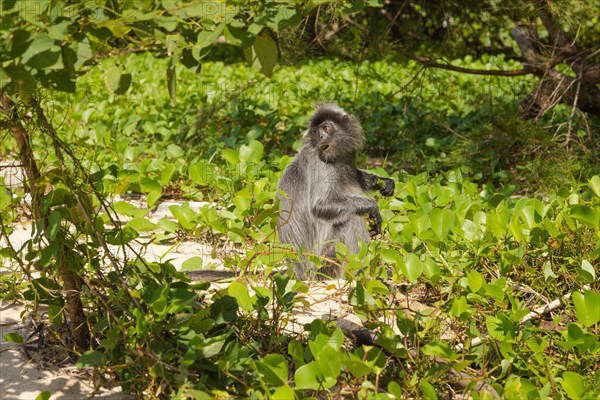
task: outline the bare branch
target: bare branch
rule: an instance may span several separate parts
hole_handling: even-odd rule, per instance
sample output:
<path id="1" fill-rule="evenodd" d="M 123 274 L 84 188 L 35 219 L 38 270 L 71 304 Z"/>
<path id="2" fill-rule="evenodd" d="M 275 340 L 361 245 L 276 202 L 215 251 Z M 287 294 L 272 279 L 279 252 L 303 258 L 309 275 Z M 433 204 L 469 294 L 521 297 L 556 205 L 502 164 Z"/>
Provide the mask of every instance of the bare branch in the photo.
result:
<path id="1" fill-rule="evenodd" d="M 449 64 L 440 63 L 424 57 L 411 54 L 404 54 L 409 58 L 414 60 L 422 64 L 426 67 L 431 67 L 469 74 L 495 76 L 521 76 L 530 74 L 533 72 L 531 68 L 526 68 L 518 70 L 488 70 L 465 68 L 456 66 Z"/>

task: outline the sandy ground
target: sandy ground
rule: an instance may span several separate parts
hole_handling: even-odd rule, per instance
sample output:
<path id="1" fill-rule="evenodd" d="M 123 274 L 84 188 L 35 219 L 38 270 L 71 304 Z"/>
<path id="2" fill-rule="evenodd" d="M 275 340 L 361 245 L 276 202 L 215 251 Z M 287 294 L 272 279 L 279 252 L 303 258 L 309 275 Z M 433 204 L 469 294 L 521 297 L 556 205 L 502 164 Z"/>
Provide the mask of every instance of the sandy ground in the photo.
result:
<path id="1" fill-rule="evenodd" d="M 21 315 L 25 309 L 24 305 L 12 302 L 0 302 L 0 400 L 33 400 L 44 391 L 50 391 L 52 400 L 73 400 L 86 399 L 93 395 L 95 399 L 115 400 L 130 399 L 117 388 L 110 390 L 102 390 L 96 393 L 88 380 L 74 368 L 51 371 L 41 369 L 27 359 L 20 347 L 4 340 L 4 334 L 11 332 L 17 332 L 26 337 L 27 332 Z M 310 294 L 306 299 L 305 306 L 297 309 L 287 328 L 289 331 L 302 332 L 302 325 L 322 316 L 343 316 L 347 307 L 347 286 L 343 286 L 344 282 L 325 281 L 312 284 Z M 210 257 L 211 249 L 209 245 L 193 242 L 184 242 L 174 247 L 173 246 L 150 244 L 146 250 L 146 259 L 150 261 L 170 260 L 178 270 L 183 262 L 195 256 L 202 257 L 204 266 L 211 265 L 219 267 L 220 261 Z M 10 240 L 14 248 L 19 249 L 22 244 L 31 237 L 31 225 L 27 224 L 15 226 Z M 152 216 L 153 221 L 160 218 L 169 211 L 163 205 Z M 5 273 L 14 267 L 0 262 L 0 273 Z"/>
<path id="2" fill-rule="evenodd" d="M 7 343 L 3 338 L 6 333 L 15 332 L 25 335 L 20 315 L 24 308 L 21 304 L 2 302 L 0 306 L 0 400 L 33 400 L 44 391 L 50 391 L 52 400 L 75 400 L 86 399 L 95 392 L 88 380 L 73 370 L 64 369 L 57 372 L 39 369 L 32 363 L 28 362 L 26 357 L 19 347 L 12 343 Z M 123 395 L 119 388 L 109 390 L 102 390 L 93 398 L 107 400 L 118 400 L 131 399 L 131 397 Z"/>

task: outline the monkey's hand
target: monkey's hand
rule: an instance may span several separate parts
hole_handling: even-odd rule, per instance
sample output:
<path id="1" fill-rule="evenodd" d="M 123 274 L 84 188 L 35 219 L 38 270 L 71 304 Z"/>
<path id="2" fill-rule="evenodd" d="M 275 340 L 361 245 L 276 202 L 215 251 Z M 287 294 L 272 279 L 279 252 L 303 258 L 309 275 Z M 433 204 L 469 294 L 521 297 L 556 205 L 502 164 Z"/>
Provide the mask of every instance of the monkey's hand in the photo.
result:
<path id="1" fill-rule="evenodd" d="M 381 188 L 380 189 L 380 193 L 384 196 L 388 197 L 393 195 L 395 190 L 395 183 L 393 179 L 387 178 L 386 178 Z"/>
<path id="2" fill-rule="evenodd" d="M 373 227 L 369 232 L 372 238 L 373 237 L 380 234 L 381 234 L 381 228 L 382 218 L 379 211 L 378 207 L 375 207 L 369 211 L 369 215 L 370 217 L 373 221 Z"/>

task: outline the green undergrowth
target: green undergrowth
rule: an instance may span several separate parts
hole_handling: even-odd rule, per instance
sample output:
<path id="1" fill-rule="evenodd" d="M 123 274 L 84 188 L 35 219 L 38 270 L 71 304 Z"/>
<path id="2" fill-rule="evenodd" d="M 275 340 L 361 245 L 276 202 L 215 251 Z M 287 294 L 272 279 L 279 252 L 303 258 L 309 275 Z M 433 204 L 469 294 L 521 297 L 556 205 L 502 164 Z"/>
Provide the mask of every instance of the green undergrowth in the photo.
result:
<path id="1" fill-rule="evenodd" d="M 221 62 L 206 62 L 197 74 L 181 66 L 178 70 L 177 102 L 172 104 L 166 89 L 165 69 L 168 61 L 141 55 L 107 60 L 78 80 L 76 96 L 67 96 L 53 92 L 42 94 L 49 104 L 48 111 L 68 142 L 75 143 L 84 155 L 85 164 L 93 170 L 116 170 L 142 168 L 149 174 L 157 174 L 167 168 L 174 168 L 175 176 L 184 175 L 190 162 L 209 159 L 221 162 L 221 151 L 257 140 L 264 145 L 265 161 L 277 163 L 282 154 L 291 154 L 301 146 L 300 137 L 312 108 L 321 101 L 335 101 L 361 119 L 367 139 L 366 153 L 372 157 L 385 158 L 393 169 L 417 173 L 425 171 L 433 174 L 460 166 L 465 176 L 479 183 L 514 184 L 530 193 L 556 189 L 575 180 L 584 180 L 600 172 L 593 132 L 598 130 L 598 121 L 583 119 L 579 113 L 570 118 L 571 109 L 559 106 L 538 123 L 520 120 L 517 102 L 535 88 L 535 81 L 526 77 L 505 78 L 473 76 L 432 69 L 424 70 L 416 63 L 398 63 L 394 61 L 366 61 L 359 65 L 334 59 L 310 61 L 298 66 L 280 66 L 269 80 L 244 64 L 227 65 Z M 455 60 L 455 64 L 475 68 L 519 68 L 517 63 L 504 61 L 502 57 L 483 57 L 483 61 Z M 107 87 L 114 72 L 131 74 L 131 85 L 124 94 L 113 94 Z M 570 119 L 570 124 L 555 124 Z M 52 154 L 46 161 L 53 163 Z"/>
<path id="2" fill-rule="evenodd" d="M 171 104 L 165 89 L 164 64 L 145 57 L 131 57 L 117 65 L 106 62 L 84 77 L 75 99 L 47 94 L 52 121 L 89 176 L 74 168 L 71 176 L 51 168 L 57 163 L 43 135 L 34 136 L 36 150 L 44 153 L 46 189 L 42 199 L 51 235 L 61 231 L 71 247 L 71 266 L 83 277 L 82 295 L 92 336 L 90 350 L 77 355 L 79 367 L 95 367 L 96 382 L 115 381 L 140 398 L 200 399 L 205 398 L 444 398 L 468 393 L 475 399 L 490 399 L 492 390 L 505 398 L 598 399 L 600 299 L 598 280 L 600 253 L 600 175 L 594 175 L 594 163 L 558 142 L 564 137 L 543 134 L 542 128 L 515 118 L 515 96 L 532 89 L 526 78 L 511 88 L 494 79 L 480 80 L 428 70 L 407 85 L 420 67 L 377 62 L 352 65 L 333 60 L 307 63 L 299 67 L 281 67 L 269 82 L 245 66 L 206 63 L 198 76 L 181 69 L 176 104 Z M 310 299 L 308 284 L 274 272 L 299 255 L 277 243 L 274 231 L 278 213 L 275 189 L 280 175 L 298 147 L 307 116 L 315 102 L 333 99 L 361 118 L 368 140 L 368 155 L 387 158 L 389 164 L 373 171 L 396 180 L 396 193 L 389 199 L 375 195 L 382 213 L 384 233 L 352 256 L 338 245 L 338 257 L 344 261 L 351 309 L 378 336 L 375 344 L 360 344 L 346 339 L 336 324 L 319 319 L 292 332 L 293 311 Z M 123 246 L 151 241 L 177 245 L 182 239 L 207 242 L 226 267 L 243 275 L 226 287 L 190 281 L 167 261 L 156 264 L 132 257 L 116 267 L 107 256 L 104 245 Z M 48 306 L 48 326 L 58 332 L 63 323 L 64 300 L 55 277 L 55 258 L 61 254 L 57 245 L 46 245 L 39 233 L 17 249 L 3 244 L 2 257 L 37 273 L 24 288 L 14 275 L 0 275 L 2 293 Z M 24 194 L 0 189 L 0 212 L 4 234 L 21 215 L 17 207 Z M 134 74 L 129 92 L 118 96 L 106 90 L 107 71 L 116 66 Z M 148 220 L 149 211 L 165 199 L 183 200 L 168 207 L 175 219 Z M 530 318 L 527 313 L 558 299 L 558 307 Z M 89 200 L 97 214 L 82 216 L 80 203 Z M 141 209 L 122 199 L 141 195 L 146 204 Z M 205 267 L 199 257 L 192 257 L 183 267 L 193 269 Z M 408 309 L 400 299 L 406 294 L 423 306 Z M 463 386 L 453 378 L 460 371 L 473 382 Z M 187 201 L 207 201 L 197 213 Z M 101 196 L 112 199 L 111 207 L 102 207 Z M 24 339 L 14 334 L 7 339 L 18 343 Z M 533 165 L 549 169 L 527 173 Z"/>

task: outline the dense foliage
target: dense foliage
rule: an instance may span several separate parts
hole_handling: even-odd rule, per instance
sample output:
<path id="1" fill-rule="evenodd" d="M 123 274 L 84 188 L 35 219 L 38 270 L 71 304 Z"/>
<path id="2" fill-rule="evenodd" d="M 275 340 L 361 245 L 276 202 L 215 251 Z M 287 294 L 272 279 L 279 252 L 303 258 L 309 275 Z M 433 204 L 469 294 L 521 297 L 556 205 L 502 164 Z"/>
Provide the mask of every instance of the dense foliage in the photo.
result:
<path id="1" fill-rule="evenodd" d="M 357 62 L 346 54 L 364 24 L 374 21 L 372 33 L 383 27 L 375 15 L 379 2 L 359 1 L 344 4 L 245 2 L 232 9 L 218 8 L 208 18 L 204 1 L 180 7 L 176 2 L 145 1 L 139 11 L 126 1 L 107 4 L 42 2 L 30 14 L 21 2 L 3 3 L 2 38 L 0 80 L 3 85 L 1 158 L 19 158 L 29 172 L 26 190 L 5 187 L 0 190 L 0 224 L 5 240 L 24 214 L 34 216 L 35 235 L 18 249 L 4 241 L 0 255 L 15 273 L 0 276 L 1 296 L 48 305 L 49 328 L 85 332 L 62 343 L 81 367 L 94 367 L 98 383 L 109 377 L 140 398 L 311 398 L 343 396 L 358 398 L 433 398 L 468 393 L 475 398 L 595 398 L 600 391 L 600 299 L 597 274 L 600 257 L 600 183 L 596 121 L 563 104 L 533 121 L 520 119 L 518 101 L 538 85 L 533 75 L 479 77 L 423 68 L 421 63 L 387 55 Z M 314 103 L 332 99 L 360 118 L 367 136 L 367 151 L 359 162 L 395 179 L 398 190 L 392 198 L 377 198 L 383 217 L 384 234 L 353 256 L 337 249 L 346 266 L 348 302 L 365 326 L 377 333 L 376 343 L 362 344 L 346 339 L 335 323 L 319 320 L 293 331 L 294 311 L 309 300 L 309 284 L 273 272 L 298 255 L 277 243 L 274 231 L 278 210 L 275 193 L 278 177 L 300 145 L 301 132 Z M 226 286 L 191 281 L 168 262 L 146 262 L 142 249 L 150 242 L 177 244 L 186 239 L 210 244 L 214 256 L 242 276 Z M 357 31 L 343 29 L 338 46 L 307 50 L 320 58 L 275 67 L 278 49 L 289 55 L 292 39 L 304 41 L 301 20 L 318 29 L 320 20 L 338 24 L 348 19 L 358 23 Z M 460 57 L 452 65 L 473 69 L 520 69 L 512 54 L 489 55 L 479 46 L 480 59 Z M 149 212 L 167 198 L 183 201 L 168 208 L 174 218 L 150 219 Z M 433 28 L 416 24 L 419 34 L 437 42 Z M 537 309 L 556 299 L 562 300 L 553 312 Z M 411 2 L 406 14 L 430 15 Z M 195 256 L 184 267 L 199 268 L 203 262 Z M 206 201 L 197 213 L 187 201 Z M 79 298 L 83 319 L 74 323 Z M 588 26 L 584 39 L 595 36 L 595 26 Z M 237 62 L 241 50 L 252 66 Z M 428 24 L 445 15 L 440 7 Z M 24 339 L 11 333 L 6 339 L 19 343 Z M 468 17 L 486 16 L 478 7 Z M 18 141 L 29 133 L 29 147 Z M 142 208 L 129 200 L 142 198 Z M 503 30 L 493 24 L 490 35 Z"/>

